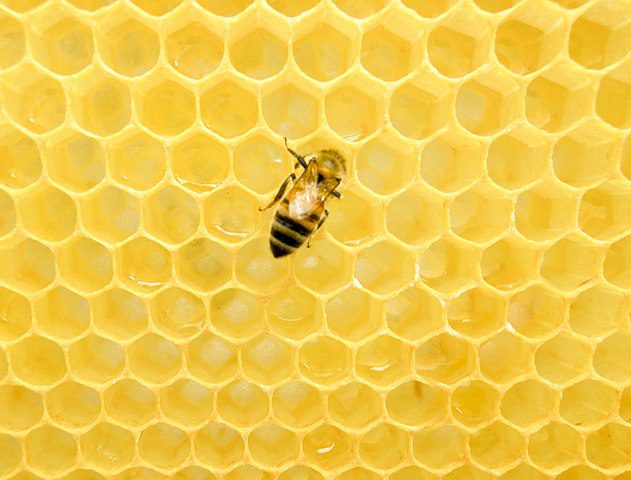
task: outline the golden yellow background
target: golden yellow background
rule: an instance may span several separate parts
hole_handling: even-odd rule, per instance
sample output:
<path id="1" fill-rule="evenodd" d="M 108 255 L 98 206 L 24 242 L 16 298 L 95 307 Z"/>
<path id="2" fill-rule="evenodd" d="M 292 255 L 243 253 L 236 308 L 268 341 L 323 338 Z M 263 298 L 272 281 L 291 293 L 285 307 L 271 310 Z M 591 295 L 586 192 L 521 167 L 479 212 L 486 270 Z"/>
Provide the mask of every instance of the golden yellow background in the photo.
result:
<path id="1" fill-rule="evenodd" d="M 631 2 L 617 0 L 0 0 L 0 479 L 130 479 L 429 480 L 583 480 L 631 480 L 631 139 Z M 267 237 L 273 212 L 259 213 L 294 165 L 283 145 L 284 136 L 302 154 L 333 147 L 345 154 L 350 166 L 342 201 L 330 200 L 331 216 L 309 249 L 278 261 L 270 256 Z"/>

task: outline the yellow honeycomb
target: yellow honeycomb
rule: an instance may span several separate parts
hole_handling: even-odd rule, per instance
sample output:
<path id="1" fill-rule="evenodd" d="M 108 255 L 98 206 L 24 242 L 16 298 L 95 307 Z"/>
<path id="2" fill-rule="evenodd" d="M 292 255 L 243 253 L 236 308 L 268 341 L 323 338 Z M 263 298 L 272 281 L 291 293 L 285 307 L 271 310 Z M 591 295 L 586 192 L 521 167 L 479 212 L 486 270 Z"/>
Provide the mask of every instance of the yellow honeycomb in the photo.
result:
<path id="1" fill-rule="evenodd" d="M 0 0 L 0 478 L 84 480 L 319 480 L 631 480 L 631 2 L 627 0 Z M 331 216 L 310 247 L 280 260 L 271 257 L 267 239 L 273 212 L 259 213 L 293 168 L 283 137 L 300 153 L 335 147 L 347 157 L 349 173 L 341 201 L 330 200 Z"/>

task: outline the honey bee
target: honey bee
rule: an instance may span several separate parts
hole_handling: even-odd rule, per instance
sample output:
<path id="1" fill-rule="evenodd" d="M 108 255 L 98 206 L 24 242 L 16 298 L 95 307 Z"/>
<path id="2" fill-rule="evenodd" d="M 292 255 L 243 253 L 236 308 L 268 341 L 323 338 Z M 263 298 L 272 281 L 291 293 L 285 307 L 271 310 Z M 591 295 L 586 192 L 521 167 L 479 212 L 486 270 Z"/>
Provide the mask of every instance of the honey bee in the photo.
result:
<path id="1" fill-rule="evenodd" d="M 285 137 L 285 146 L 289 152 L 297 161 L 294 167 L 294 172 L 290 174 L 280 187 L 277 194 L 270 204 L 263 208 L 259 208 L 260 211 L 268 209 L 281 202 L 277 209 L 272 223 L 270 237 L 270 246 L 273 257 L 278 258 L 291 254 L 306 242 L 309 248 L 309 239 L 322 225 L 330 213 L 325 207 L 325 203 L 332 194 L 339 199 L 341 195 L 337 189 L 341 185 L 346 172 L 345 159 L 338 151 L 331 149 L 322 150 L 306 158 L 299 155 L 288 146 Z M 299 178 L 296 178 L 295 170 L 301 166 L 303 171 Z M 290 183 L 291 187 L 286 195 L 285 194 Z"/>

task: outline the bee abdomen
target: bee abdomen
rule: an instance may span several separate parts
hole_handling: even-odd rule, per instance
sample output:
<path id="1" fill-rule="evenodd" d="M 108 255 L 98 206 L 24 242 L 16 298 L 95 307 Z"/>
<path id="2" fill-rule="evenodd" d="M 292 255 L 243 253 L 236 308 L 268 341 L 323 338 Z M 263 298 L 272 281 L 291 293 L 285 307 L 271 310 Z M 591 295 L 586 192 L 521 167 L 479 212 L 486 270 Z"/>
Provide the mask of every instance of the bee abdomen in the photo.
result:
<path id="1" fill-rule="evenodd" d="M 286 216 L 277 214 L 274 219 L 271 229 L 270 241 L 270 245 L 272 252 L 275 257 L 279 257 L 287 255 L 291 253 L 301 246 L 307 239 L 313 230 L 307 226 Z"/>

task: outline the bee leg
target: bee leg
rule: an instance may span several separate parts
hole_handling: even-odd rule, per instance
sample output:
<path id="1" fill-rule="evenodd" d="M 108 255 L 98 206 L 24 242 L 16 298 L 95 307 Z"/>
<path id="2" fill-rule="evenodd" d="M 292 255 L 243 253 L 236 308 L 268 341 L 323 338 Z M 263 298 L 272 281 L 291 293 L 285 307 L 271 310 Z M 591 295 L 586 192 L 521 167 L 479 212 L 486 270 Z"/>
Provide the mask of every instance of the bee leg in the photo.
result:
<path id="1" fill-rule="evenodd" d="M 277 204 L 283 197 L 289 183 L 289 182 L 293 182 L 297 179 L 294 173 L 291 173 L 283 183 L 280 188 L 273 200 L 267 206 L 263 208 L 259 207 L 259 212 L 270 208 Z"/>
<path id="2" fill-rule="evenodd" d="M 323 216 L 318 223 L 312 235 L 308 238 L 307 243 L 307 248 L 311 248 L 311 239 L 313 235 L 317 232 L 328 217 L 329 215 L 329 211 L 325 209 L 324 211 L 324 215 Z"/>
<path id="3" fill-rule="evenodd" d="M 307 168 L 307 164 L 304 158 L 298 154 L 288 146 L 287 139 L 288 138 L 284 137 L 285 146 L 288 151 L 292 156 L 296 158 L 297 162 L 296 167 L 298 163 L 304 168 L 305 169 Z"/>

